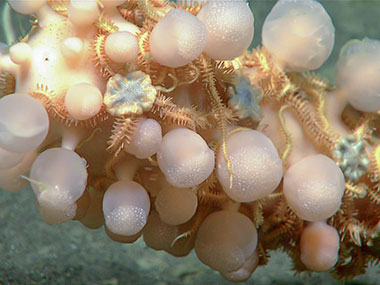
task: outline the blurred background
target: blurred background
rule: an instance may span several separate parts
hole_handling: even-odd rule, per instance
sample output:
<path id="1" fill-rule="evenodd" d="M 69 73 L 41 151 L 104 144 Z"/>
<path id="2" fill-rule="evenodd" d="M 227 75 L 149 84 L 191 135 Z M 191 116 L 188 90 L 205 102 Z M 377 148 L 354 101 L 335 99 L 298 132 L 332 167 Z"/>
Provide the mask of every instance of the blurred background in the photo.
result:
<path id="1" fill-rule="evenodd" d="M 141 239 L 132 245 L 119 244 L 109 239 L 102 228 L 97 230 L 89 230 L 77 222 L 71 222 L 58 226 L 47 225 L 42 221 L 34 204 L 34 196 L 30 187 L 16 193 L 0 190 L 0 284 L 125 284 L 229 284 L 219 274 L 200 263 L 193 252 L 187 258 L 177 258 L 170 256 L 165 252 L 158 252 L 147 248 Z M 329 59 L 318 72 L 333 81 L 334 67 L 341 47 L 350 39 L 361 39 L 365 37 L 380 39 L 380 0 L 320 0 L 332 18 L 336 31 L 335 47 Z M 246 284 L 339 284 L 328 273 L 293 276 L 290 259 L 282 252 L 272 252 L 268 266 L 258 268 Z M 7 5 L 5 0 L 0 0 L 0 42 L 9 44 L 28 31 L 30 18 L 13 13 Z M 254 0 L 249 2 L 255 16 L 255 35 L 252 47 L 259 45 L 261 41 L 261 30 L 264 19 L 276 1 Z M 357 277 L 345 284 L 380 284 L 380 267 L 370 266 L 366 274 Z"/>

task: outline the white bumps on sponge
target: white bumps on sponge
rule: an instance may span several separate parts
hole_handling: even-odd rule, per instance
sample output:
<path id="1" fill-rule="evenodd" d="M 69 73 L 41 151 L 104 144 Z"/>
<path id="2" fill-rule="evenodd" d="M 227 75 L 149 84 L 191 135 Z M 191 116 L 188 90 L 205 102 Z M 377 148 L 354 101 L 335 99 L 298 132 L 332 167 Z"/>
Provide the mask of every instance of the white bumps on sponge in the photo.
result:
<path id="1" fill-rule="evenodd" d="M 41 153 L 34 162 L 30 171 L 31 185 L 36 195 L 39 206 L 41 216 L 47 223 L 54 224 L 58 224 L 70 220 L 75 216 L 76 208 L 76 201 L 82 196 L 87 184 L 87 176 L 86 161 L 73 151 L 62 148 L 51 148 Z"/>
<path id="2" fill-rule="evenodd" d="M 262 31 L 262 40 L 263 44 L 278 61 L 285 67 L 290 70 L 300 72 L 319 68 L 326 60 L 330 54 L 334 44 L 335 30 L 330 17 L 319 2 L 312 0 L 279 0 L 267 16 L 264 23 Z"/>
<path id="3" fill-rule="evenodd" d="M 344 193 L 345 185 L 344 176 L 340 168 L 328 157 L 324 155 L 313 155 L 300 160 L 290 167 L 284 177 L 283 190 L 288 205 L 293 209 L 297 216 L 304 220 L 313 222 L 322 221 L 334 215 L 341 205 L 341 200 Z"/>
<path id="4" fill-rule="evenodd" d="M 204 51 L 211 58 L 219 60 L 231 60 L 243 54 L 244 50 L 248 48 L 254 36 L 254 17 L 248 5 L 245 0 L 228 1 L 224 0 L 219 1 L 209 0 L 201 9 L 197 16 L 205 25 L 207 30 L 207 42 Z"/>
<path id="5" fill-rule="evenodd" d="M 149 197 L 145 189 L 138 183 L 131 181 L 118 181 L 110 186 L 105 193 L 103 200 L 103 211 L 105 220 L 105 224 L 112 233 L 123 236 L 131 236 L 140 232 L 147 222 L 147 218 L 150 210 L 150 202 Z"/>

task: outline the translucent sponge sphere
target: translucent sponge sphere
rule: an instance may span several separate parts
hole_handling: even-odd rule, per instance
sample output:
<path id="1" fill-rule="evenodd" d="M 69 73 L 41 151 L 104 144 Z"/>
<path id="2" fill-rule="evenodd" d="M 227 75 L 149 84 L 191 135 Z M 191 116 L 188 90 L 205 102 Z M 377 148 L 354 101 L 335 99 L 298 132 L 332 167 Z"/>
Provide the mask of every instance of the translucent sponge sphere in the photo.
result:
<path id="1" fill-rule="evenodd" d="M 140 117 L 138 121 L 136 128 L 131 138 L 130 143 L 125 146 L 125 151 L 134 155 L 140 159 L 145 159 L 155 154 L 159 149 L 161 144 L 162 138 L 162 132 L 161 125 L 154 119 Z"/>
<path id="2" fill-rule="evenodd" d="M 32 14 L 38 11 L 42 6 L 46 4 L 47 0 L 7 0 L 10 6 L 17 12 L 23 14 Z"/>
<path id="3" fill-rule="evenodd" d="M 44 141 L 49 129 L 49 117 L 42 103 L 28 95 L 24 94 L 11 94 L 0 99 L 0 147 L 11 152 L 28 152 L 38 147 Z"/>
<path id="4" fill-rule="evenodd" d="M 198 134 L 186 128 L 178 128 L 168 132 L 163 138 L 160 148 L 157 154 L 157 161 L 160 169 L 163 173 L 170 184 L 179 188 L 188 188 L 202 183 L 212 173 L 214 166 L 214 153 L 208 146 L 205 140 Z"/>
<path id="5" fill-rule="evenodd" d="M 51 148 L 41 153 L 34 162 L 30 170 L 31 185 L 36 195 L 41 216 L 48 224 L 59 224 L 71 220 L 75 215 L 77 206 L 76 202 L 82 195 L 85 189 L 87 182 L 87 178 L 86 161 L 73 151 L 62 148 Z"/>
<path id="6" fill-rule="evenodd" d="M 283 190 L 288 205 L 293 209 L 297 216 L 304 220 L 313 222 L 325 220 L 335 214 L 340 207 L 345 188 L 344 183 L 345 183 L 343 174 L 341 170 L 332 159 L 324 155 L 315 155 L 304 158 L 297 162 L 289 168 L 284 177 Z"/>
<path id="7" fill-rule="evenodd" d="M 176 68 L 187 64 L 198 57 L 204 49 L 206 43 L 207 35 L 206 29 L 203 23 L 195 16 L 184 10 L 178 9 L 173 9 L 164 16 L 154 27 L 150 36 L 150 49 L 153 60 L 165 66 Z"/>
<path id="8" fill-rule="evenodd" d="M 332 50 L 334 44 L 335 30 L 330 17 L 321 4 L 313 0 L 279 0 L 267 16 L 264 23 L 262 33 L 262 44 L 276 57 L 280 64 L 284 65 L 287 69 L 300 72 L 319 68 L 326 60 L 329 56 Z"/>
<path id="9" fill-rule="evenodd" d="M 142 230 L 146 223 L 150 208 L 150 202 L 149 197 L 145 189 L 138 183 L 131 181 L 118 181 L 110 186 L 105 193 L 103 200 L 103 211 L 107 228 L 113 233 L 118 235 L 127 236 L 135 235 Z"/>
<path id="10" fill-rule="evenodd" d="M 196 211 L 198 203 L 197 195 L 189 189 L 181 189 L 172 187 L 168 187 L 161 190 L 158 194 L 155 201 L 155 205 L 156 209 L 160 216 L 161 220 L 169 225 L 179 225 L 184 223 L 188 221 L 192 218 Z"/>
<path id="11" fill-rule="evenodd" d="M 30 173 L 30 178 L 37 183 L 32 182 L 31 185 L 38 199 L 42 193 L 49 191 L 59 191 L 56 193 L 64 193 L 70 200 L 73 203 L 83 195 L 87 182 L 87 176 L 86 161 L 75 152 L 64 148 L 51 148 L 41 153 L 33 163 Z"/>
<path id="12" fill-rule="evenodd" d="M 300 245 L 301 255 L 301 260 L 304 265 L 310 270 L 318 272 L 328 271 L 330 269 L 335 265 L 338 259 L 338 254 L 340 246 L 340 239 L 339 235 L 337 231 L 334 227 L 330 226 L 324 222 L 315 222 L 306 227 L 303 231 L 301 235 Z"/>
<path id="13" fill-rule="evenodd" d="M 85 0 L 87 1 L 79 0 L 70 0 L 70 4 L 68 5 L 68 9 L 67 11 L 68 15 L 68 19 L 75 25 L 79 27 L 83 27 L 88 26 L 95 22 L 98 17 L 99 11 L 97 0 Z"/>
<path id="14" fill-rule="evenodd" d="M 257 245 L 257 232 L 255 226 L 249 218 L 240 213 L 227 210 L 223 210 L 210 214 L 203 222 L 198 231 L 195 242 L 195 251 L 200 261 L 207 265 L 213 269 L 222 272 L 231 272 L 240 269 L 253 254 Z"/>
<path id="15" fill-rule="evenodd" d="M 262 198 L 273 192 L 279 184 L 282 178 L 283 172 L 282 161 L 278 154 L 277 150 L 270 139 L 260 132 L 253 130 L 244 130 L 233 134 L 226 140 L 227 148 L 227 153 L 230 160 L 233 180 L 230 186 L 230 174 L 227 167 L 227 163 L 221 148 L 218 153 L 217 160 L 217 177 L 227 195 L 232 199 L 238 202 L 251 202 Z"/>
<path id="16" fill-rule="evenodd" d="M 205 25 L 207 30 L 207 42 L 204 51 L 211 58 L 219 60 L 231 60 L 243 54 L 244 50 L 248 48 L 254 36 L 254 18 L 252 13 L 245 0 L 226 1 L 226 0 L 217 1 L 213 0 L 209 0 L 201 9 L 197 16 Z"/>
<path id="17" fill-rule="evenodd" d="M 368 112 L 376 112 L 380 110 L 380 41 L 372 39 L 365 38 L 362 40 L 352 40 L 345 44 L 345 45 L 341 50 L 337 64 L 336 63 L 335 79 L 337 86 L 347 94 L 349 103 L 355 108 L 361 111 Z"/>

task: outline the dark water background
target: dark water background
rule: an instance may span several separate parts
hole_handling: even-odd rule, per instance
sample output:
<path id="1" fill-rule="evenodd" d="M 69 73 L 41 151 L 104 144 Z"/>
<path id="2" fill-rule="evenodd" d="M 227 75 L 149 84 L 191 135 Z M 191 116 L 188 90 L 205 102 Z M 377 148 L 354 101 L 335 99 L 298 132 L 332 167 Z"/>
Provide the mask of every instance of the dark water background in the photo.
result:
<path id="1" fill-rule="evenodd" d="M 71 222 L 58 226 L 47 225 L 42 221 L 34 204 L 32 190 L 28 188 L 15 194 L 0 189 L 0 284 L 107 284 L 111 285 L 122 284 L 229 284 L 216 272 L 211 270 L 199 262 L 193 252 L 187 258 L 174 258 L 163 252 L 158 252 L 147 248 L 141 240 L 132 245 L 119 244 L 110 240 L 102 229 L 94 230 L 85 229 L 79 222 Z M 350 39 L 367 37 L 380 39 L 380 0 L 330 0 L 321 1 L 331 16 L 336 29 L 336 39 L 333 53 L 319 72 L 333 80 L 334 63 L 343 44 Z M 268 266 L 258 268 L 247 284 L 338 284 L 328 273 L 294 276 L 289 258 L 281 252 L 273 252 Z M 252 46 L 260 44 L 262 22 L 276 1 L 251 1 L 255 19 L 255 38 Z M 369 267 L 367 273 L 345 284 L 380 284 L 380 267 Z M 27 21 L 20 22 L 16 14 L 12 16 L 16 32 L 24 33 L 27 26 Z M 5 42 L 5 35 L 0 23 L 0 42 Z M 0 0 L 0 13 L 6 1 Z"/>

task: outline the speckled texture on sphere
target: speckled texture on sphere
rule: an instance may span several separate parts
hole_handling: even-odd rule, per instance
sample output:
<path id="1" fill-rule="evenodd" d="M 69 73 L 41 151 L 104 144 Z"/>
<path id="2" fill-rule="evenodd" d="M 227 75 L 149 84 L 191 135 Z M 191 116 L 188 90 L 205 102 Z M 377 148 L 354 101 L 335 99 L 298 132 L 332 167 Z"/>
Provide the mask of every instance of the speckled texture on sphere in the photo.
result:
<path id="1" fill-rule="evenodd" d="M 231 161 L 231 165 L 233 176 L 233 182 L 230 189 L 230 175 L 228 171 L 226 162 L 222 151 L 219 151 L 217 159 L 217 176 L 219 181 L 222 185 L 225 192 L 232 199 L 239 202 L 249 202 L 260 199 L 268 195 L 276 189 L 280 182 L 283 174 L 282 162 L 275 147 L 269 138 L 260 132 L 253 130 L 246 130 L 233 133 L 227 140 L 227 145 L 228 155 Z"/>
<path id="2" fill-rule="evenodd" d="M 345 190 L 343 173 L 333 160 L 323 155 L 313 155 L 305 158 L 299 161 L 290 167 L 284 176 L 283 191 L 288 204 L 301 219 L 308 221 L 322 221 L 332 216 L 339 208 L 341 204 L 341 200 Z"/>

